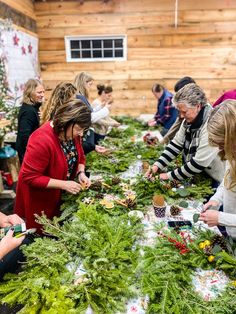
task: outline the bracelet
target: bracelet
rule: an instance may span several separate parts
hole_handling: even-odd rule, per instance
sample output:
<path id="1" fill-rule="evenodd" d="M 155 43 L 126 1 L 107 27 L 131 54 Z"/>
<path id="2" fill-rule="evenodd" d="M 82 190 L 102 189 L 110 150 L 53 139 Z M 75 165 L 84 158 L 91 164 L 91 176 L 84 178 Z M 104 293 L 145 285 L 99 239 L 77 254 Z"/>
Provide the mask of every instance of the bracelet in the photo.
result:
<path id="1" fill-rule="evenodd" d="M 79 175 L 82 173 L 85 173 L 85 171 L 80 171 L 76 174 Z"/>

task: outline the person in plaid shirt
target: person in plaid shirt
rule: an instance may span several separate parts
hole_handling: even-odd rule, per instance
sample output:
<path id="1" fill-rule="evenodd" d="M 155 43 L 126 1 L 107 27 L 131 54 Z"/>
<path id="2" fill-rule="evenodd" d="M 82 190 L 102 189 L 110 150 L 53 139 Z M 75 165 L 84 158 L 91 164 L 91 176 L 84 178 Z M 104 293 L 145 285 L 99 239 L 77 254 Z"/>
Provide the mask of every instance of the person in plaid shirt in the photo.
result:
<path id="1" fill-rule="evenodd" d="M 163 137 L 168 131 L 170 128 L 174 123 L 178 115 L 178 111 L 177 110 L 172 104 L 172 94 L 160 84 L 154 84 L 152 88 L 152 92 L 154 96 L 158 101 L 157 106 L 157 111 L 153 119 L 148 122 L 149 127 L 150 126 L 160 125 L 163 127 L 160 133 L 161 133 Z"/>

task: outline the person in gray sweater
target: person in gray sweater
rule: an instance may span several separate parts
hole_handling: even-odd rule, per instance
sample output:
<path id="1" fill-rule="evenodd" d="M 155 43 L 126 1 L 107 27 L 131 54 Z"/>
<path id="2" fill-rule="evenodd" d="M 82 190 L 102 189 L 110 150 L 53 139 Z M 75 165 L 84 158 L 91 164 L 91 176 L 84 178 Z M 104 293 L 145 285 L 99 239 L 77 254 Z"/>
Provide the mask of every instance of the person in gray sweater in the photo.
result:
<path id="1" fill-rule="evenodd" d="M 216 192 L 204 206 L 204 211 L 199 218 L 211 227 L 218 225 L 225 226 L 228 234 L 236 241 L 236 144 L 235 140 L 236 128 L 236 100 L 226 100 L 212 111 L 208 124 L 208 128 L 209 144 L 213 147 L 218 147 L 220 151 L 219 154 L 222 159 L 227 160 L 226 166 L 226 170 L 223 181 L 221 183 Z M 223 205 L 224 212 L 217 211 L 221 205 Z"/>
<path id="2" fill-rule="evenodd" d="M 179 130 L 172 141 L 167 145 L 164 151 L 159 158 L 148 171 L 145 176 L 152 178 L 157 172 L 161 172 L 166 166 L 180 154 L 182 154 L 183 164 L 181 167 L 176 167 L 173 171 L 160 173 L 159 179 L 164 180 L 183 180 L 193 176 L 204 171 L 208 175 L 215 181 L 217 186 L 218 186 L 221 181 L 224 174 L 225 168 L 224 162 L 220 160 L 218 153 L 219 149 L 216 147 L 209 147 L 207 125 L 212 108 L 208 103 L 204 91 L 197 85 L 193 83 L 186 85 L 177 92 L 172 100 L 179 111 L 179 116 L 184 119 Z"/>

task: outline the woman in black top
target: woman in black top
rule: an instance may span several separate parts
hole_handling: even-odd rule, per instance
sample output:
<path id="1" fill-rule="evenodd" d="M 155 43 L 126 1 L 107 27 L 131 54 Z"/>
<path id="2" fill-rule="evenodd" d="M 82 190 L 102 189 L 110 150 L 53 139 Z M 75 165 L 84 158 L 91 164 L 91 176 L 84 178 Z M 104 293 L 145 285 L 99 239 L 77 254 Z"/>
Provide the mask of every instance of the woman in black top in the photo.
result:
<path id="1" fill-rule="evenodd" d="M 19 112 L 18 119 L 18 131 L 16 143 L 16 148 L 18 152 L 20 163 L 22 163 L 23 159 L 26 149 L 29 137 L 39 126 L 39 109 L 43 102 L 45 90 L 42 84 L 39 80 L 35 79 L 29 79 L 26 84 L 23 95 L 22 105 Z"/>

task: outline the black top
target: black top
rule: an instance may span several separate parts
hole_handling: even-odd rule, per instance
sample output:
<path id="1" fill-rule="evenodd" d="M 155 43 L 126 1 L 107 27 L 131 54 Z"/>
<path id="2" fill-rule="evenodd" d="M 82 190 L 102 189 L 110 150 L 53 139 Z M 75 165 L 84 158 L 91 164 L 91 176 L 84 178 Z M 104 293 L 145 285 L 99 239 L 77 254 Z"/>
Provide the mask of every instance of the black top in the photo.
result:
<path id="1" fill-rule="evenodd" d="M 84 134 L 82 144 L 85 155 L 89 153 L 90 152 L 95 150 L 95 144 L 94 133 L 93 129 L 90 128 L 86 134 Z M 91 111 L 92 113 L 93 109 L 88 100 L 85 96 L 81 94 L 77 94 L 76 97 L 76 98 L 81 100 Z"/>
<path id="2" fill-rule="evenodd" d="M 34 104 L 36 105 L 27 104 L 23 103 L 19 111 L 18 118 L 18 130 L 16 144 L 16 148 L 18 152 L 20 162 L 22 163 L 29 137 L 39 126 L 39 108 L 41 104 Z"/>
<path id="3" fill-rule="evenodd" d="M 68 169 L 67 176 L 67 180 L 71 180 L 71 176 L 74 171 L 74 169 L 77 164 L 78 157 L 78 153 L 74 142 L 73 140 L 69 140 L 65 141 L 61 141 L 60 143 L 67 161 Z"/>

